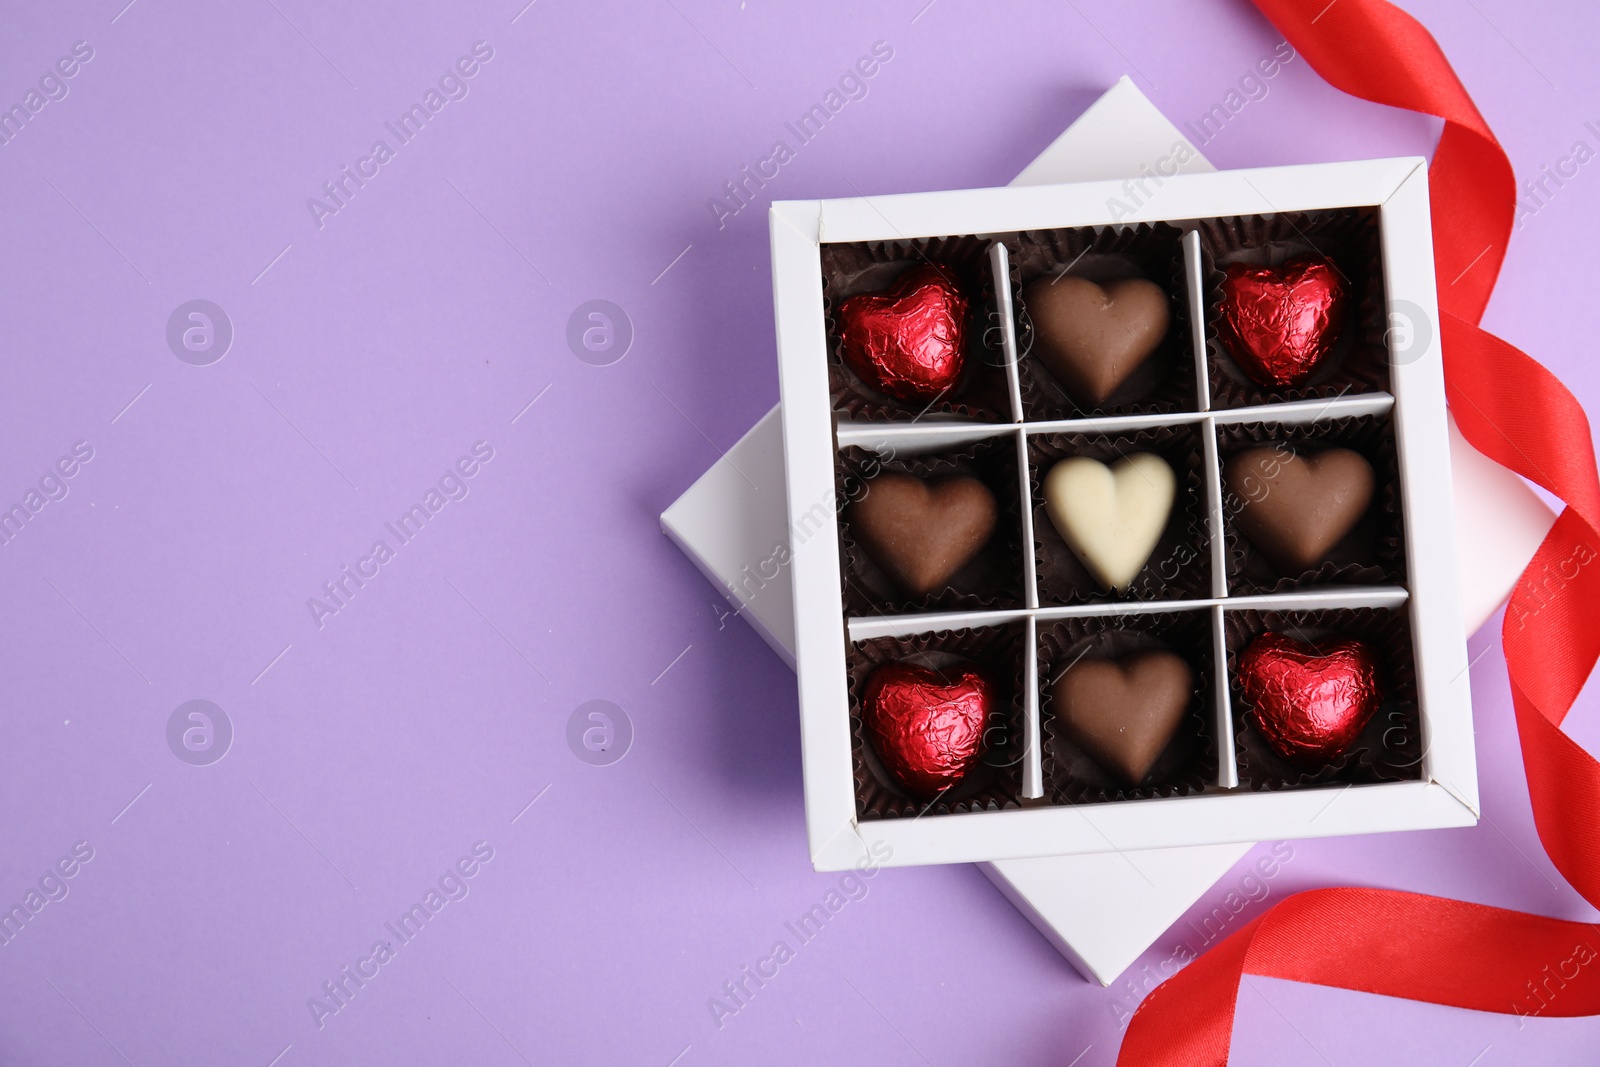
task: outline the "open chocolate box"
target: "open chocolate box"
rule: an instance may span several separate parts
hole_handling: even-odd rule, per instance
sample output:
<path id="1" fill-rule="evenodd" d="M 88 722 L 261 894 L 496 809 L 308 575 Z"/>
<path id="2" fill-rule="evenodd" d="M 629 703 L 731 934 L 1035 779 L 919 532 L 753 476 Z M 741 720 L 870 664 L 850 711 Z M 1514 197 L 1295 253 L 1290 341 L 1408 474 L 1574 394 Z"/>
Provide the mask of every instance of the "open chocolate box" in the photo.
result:
<path id="1" fill-rule="evenodd" d="M 1088 183 L 773 204 L 771 226 L 809 842 L 817 869 L 972 861 L 1468 825 L 1478 810 L 1465 639 L 1456 585 L 1448 447 L 1424 159 L 1408 158 Z M 962 749 L 949 731 L 974 728 L 958 772 L 931 779 L 882 727 L 895 699 L 936 677 L 945 714 L 981 689 L 986 716 L 907 727 L 925 747 Z M 862 361 L 865 297 L 901 318 L 943 314 L 945 325 L 914 336 L 922 359 Z M 1134 345 L 1108 376 L 1099 351 Z M 1110 327 L 1083 308 L 1121 305 Z M 1252 277 L 1278 289 L 1253 305 Z"/>

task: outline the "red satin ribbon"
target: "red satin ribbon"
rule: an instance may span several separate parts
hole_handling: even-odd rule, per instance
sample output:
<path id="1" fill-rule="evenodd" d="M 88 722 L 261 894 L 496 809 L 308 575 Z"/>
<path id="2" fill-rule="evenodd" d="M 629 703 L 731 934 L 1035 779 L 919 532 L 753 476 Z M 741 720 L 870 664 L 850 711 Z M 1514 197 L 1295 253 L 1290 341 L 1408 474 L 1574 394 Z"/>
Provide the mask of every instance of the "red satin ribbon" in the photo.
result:
<path id="1" fill-rule="evenodd" d="M 1253 0 L 1326 81 L 1354 96 L 1439 117 L 1446 121 L 1429 173 L 1447 395 L 1458 426 L 1477 450 L 1554 493 L 1568 504 L 1514 589 L 1504 618 L 1502 637 L 1534 818 L 1542 844 L 1563 876 L 1590 904 L 1600 907 L 1600 764 L 1559 729 L 1600 654 L 1600 485 L 1587 415 L 1570 392 L 1540 363 L 1478 326 L 1501 268 L 1514 219 L 1516 189 L 1510 162 L 1432 36 L 1412 17 L 1383 0 Z M 1600 925 L 1568 922 L 1434 897 L 1386 890 L 1342 888 L 1304 892 L 1285 899 L 1153 991 L 1134 1014 L 1117 1061 L 1121 1067 L 1227 1064 L 1239 983 L 1249 973 L 1494 1012 L 1555 1016 L 1600 1015 Z"/>

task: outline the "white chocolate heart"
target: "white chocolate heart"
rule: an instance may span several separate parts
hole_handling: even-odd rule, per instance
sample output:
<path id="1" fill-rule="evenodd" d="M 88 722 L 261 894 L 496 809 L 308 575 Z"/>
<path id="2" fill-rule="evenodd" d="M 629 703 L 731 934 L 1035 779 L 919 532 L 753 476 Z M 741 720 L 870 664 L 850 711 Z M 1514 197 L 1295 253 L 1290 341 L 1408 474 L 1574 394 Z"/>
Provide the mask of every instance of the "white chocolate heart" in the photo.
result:
<path id="1" fill-rule="evenodd" d="M 1175 500 L 1176 478 L 1167 461 L 1152 453 L 1138 453 L 1121 459 L 1109 466 L 1083 456 L 1064 459 L 1051 468 L 1042 482 L 1046 512 L 1065 542 L 1100 582 L 1124 592 L 1148 561 L 1168 521 Z"/>

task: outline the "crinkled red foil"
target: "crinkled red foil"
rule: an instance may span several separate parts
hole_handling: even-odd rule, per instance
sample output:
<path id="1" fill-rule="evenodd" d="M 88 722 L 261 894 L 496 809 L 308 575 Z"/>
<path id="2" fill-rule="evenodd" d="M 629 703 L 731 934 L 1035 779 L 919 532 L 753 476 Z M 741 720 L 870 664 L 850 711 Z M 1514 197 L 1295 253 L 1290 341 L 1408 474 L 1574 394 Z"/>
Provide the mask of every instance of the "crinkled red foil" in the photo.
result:
<path id="1" fill-rule="evenodd" d="M 904 663 L 890 663 L 876 669 L 866 682 L 862 711 L 866 732 L 884 767 L 909 794 L 927 800 L 958 783 L 984 752 L 986 726 L 994 709 L 996 689 L 991 681 L 971 664 L 940 670 Z"/>
<path id="2" fill-rule="evenodd" d="M 1277 753 L 1298 766 L 1315 770 L 1350 748 L 1381 702 L 1382 694 L 1377 660 L 1369 646 L 1357 640 L 1344 638 L 1307 644 L 1281 633 L 1267 632 L 1251 643 L 1239 660 L 1239 683 L 1262 735 Z"/>
<path id="3" fill-rule="evenodd" d="M 1297 386 L 1308 380 L 1336 342 L 1346 302 L 1345 288 L 1336 269 L 1325 258 L 1303 257 L 1277 267 L 1263 267 L 1242 263 L 1230 264 L 1225 273 L 1219 319 L 1219 334 L 1241 369 L 1260 385 L 1280 388 Z"/>
<path id="4" fill-rule="evenodd" d="M 885 292 L 857 295 L 843 300 L 838 309 L 844 362 L 873 389 L 900 400 L 929 401 L 957 386 L 965 361 L 968 301 L 948 269 L 928 263 L 911 270 Z"/>

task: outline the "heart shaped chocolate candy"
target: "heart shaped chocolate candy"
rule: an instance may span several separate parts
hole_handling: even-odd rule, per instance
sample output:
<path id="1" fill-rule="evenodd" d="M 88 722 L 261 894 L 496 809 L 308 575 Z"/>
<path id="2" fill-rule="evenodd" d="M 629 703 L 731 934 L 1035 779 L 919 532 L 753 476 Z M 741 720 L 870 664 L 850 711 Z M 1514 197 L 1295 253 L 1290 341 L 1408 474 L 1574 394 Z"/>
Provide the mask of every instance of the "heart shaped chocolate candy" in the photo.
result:
<path id="1" fill-rule="evenodd" d="M 1064 732 L 1097 762 L 1133 787 L 1143 781 L 1182 723 L 1193 695 L 1194 676 L 1184 659 L 1165 650 L 1144 650 L 1116 660 L 1082 659 L 1065 669 L 1053 690 L 1054 711 Z"/>
<path id="2" fill-rule="evenodd" d="M 1118 591 L 1125 591 L 1144 567 L 1168 523 L 1177 491 L 1174 471 L 1159 455 L 1138 452 L 1109 466 L 1084 456 L 1063 459 L 1050 469 L 1043 482 L 1045 510 L 1058 533 L 1098 581 Z"/>
<path id="3" fill-rule="evenodd" d="M 864 730 L 885 769 L 909 794 L 927 800 L 958 783 L 986 749 L 985 732 L 997 698 L 994 684 L 973 664 L 963 664 L 941 670 L 905 663 L 890 663 L 877 668 L 867 680 L 861 701 Z"/>
<path id="4" fill-rule="evenodd" d="M 997 508 L 993 492 L 977 478 L 963 475 L 928 481 L 907 474 L 886 472 L 866 482 L 866 493 L 851 505 L 849 517 L 853 534 L 874 562 L 905 592 L 918 598 L 941 589 L 958 570 L 972 559 L 988 541 L 996 526 Z"/>
<path id="5" fill-rule="evenodd" d="M 838 309 L 842 359 L 872 389 L 900 400 L 929 401 L 957 387 L 965 363 L 968 301 L 948 267 L 924 263 L 908 272 L 882 293 L 859 294 L 843 300 Z"/>
<path id="6" fill-rule="evenodd" d="M 1321 565 L 1364 516 L 1375 492 L 1375 475 L 1369 462 L 1356 452 L 1341 447 L 1300 454 L 1281 446 L 1248 449 L 1231 456 L 1225 465 L 1224 477 L 1231 505 L 1238 507 L 1236 522 L 1243 534 L 1279 569 L 1293 576 Z"/>
<path id="7" fill-rule="evenodd" d="M 1236 262 L 1226 268 L 1217 322 L 1219 336 L 1242 370 L 1254 381 L 1266 387 L 1292 387 L 1304 384 L 1334 347 L 1345 314 L 1346 288 L 1337 269 L 1326 259 L 1309 255 L 1273 268 Z"/>
<path id="8" fill-rule="evenodd" d="M 1088 409 L 1101 406 L 1153 354 L 1167 333 L 1171 317 L 1167 295 L 1159 286 L 1143 278 L 1126 278 L 1099 284 L 1084 278 L 1063 275 L 1035 280 L 1024 289 L 1024 300 L 1037 337 L 1034 352 L 1078 404 Z"/>
<path id="9" fill-rule="evenodd" d="M 1377 659 L 1367 644 L 1351 638 L 1327 639 L 1308 644 L 1278 632 L 1268 632 L 1255 639 L 1239 658 L 1239 687 L 1263 737 L 1277 754 L 1303 768 L 1314 770 L 1348 750 L 1381 703 L 1382 696 Z"/>

